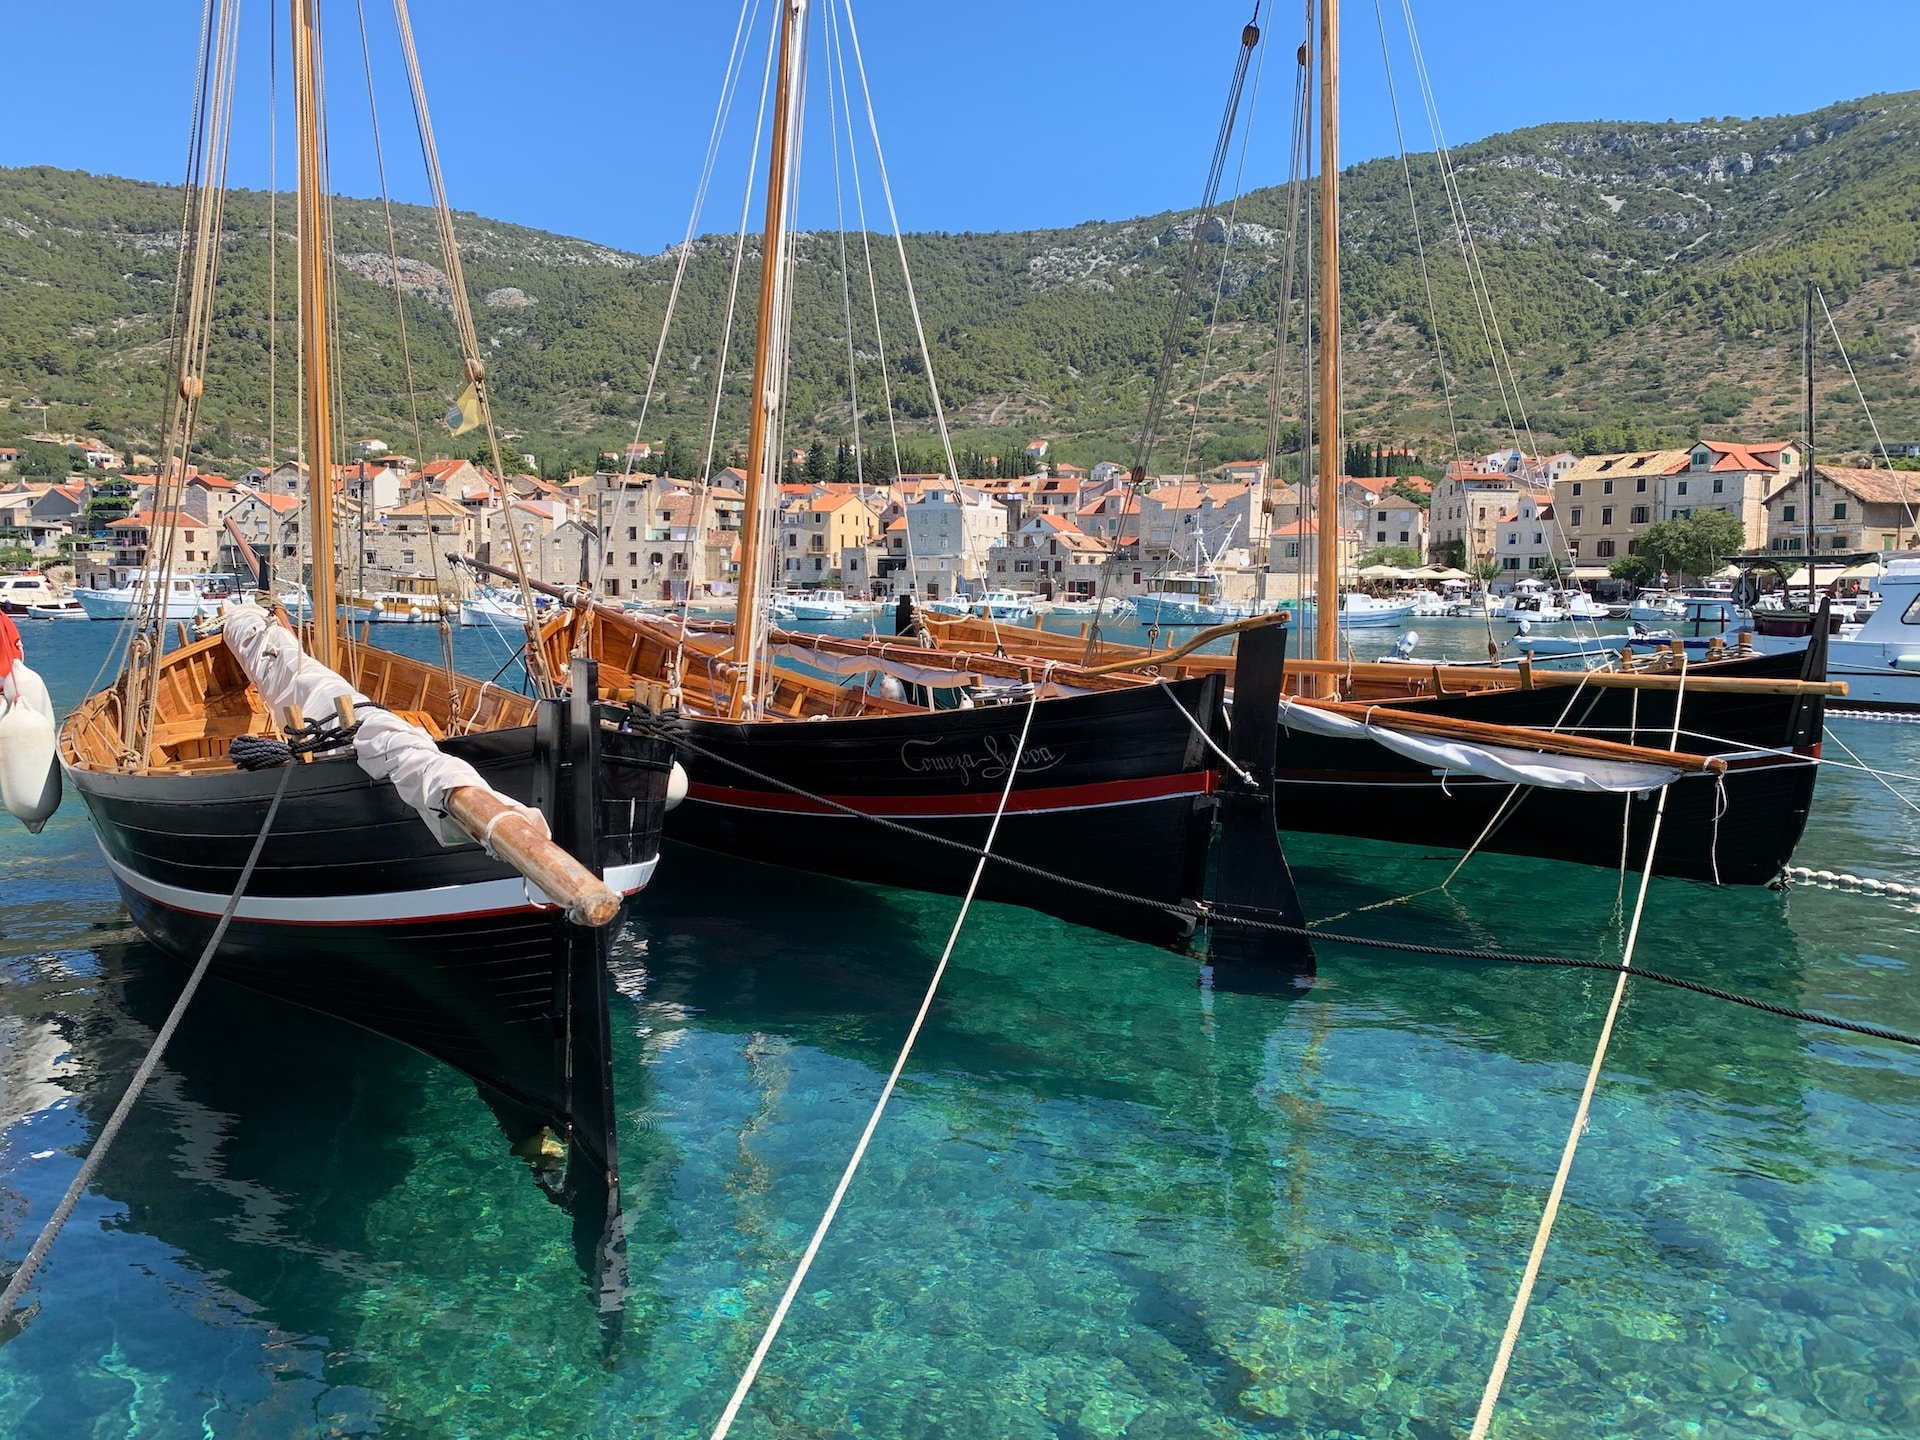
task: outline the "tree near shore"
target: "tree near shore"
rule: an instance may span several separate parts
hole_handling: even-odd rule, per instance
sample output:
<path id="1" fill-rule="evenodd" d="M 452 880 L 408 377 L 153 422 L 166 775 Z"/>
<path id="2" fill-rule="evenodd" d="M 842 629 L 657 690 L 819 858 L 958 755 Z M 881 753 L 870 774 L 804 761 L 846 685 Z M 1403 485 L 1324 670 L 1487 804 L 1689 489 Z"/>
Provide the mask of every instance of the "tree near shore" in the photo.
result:
<path id="1" fill-rule="evenodd" d="M 1740 553 L 1745 547 L 1745 529 L 1739 519 L 1727 511 L 1704 509 L 1679 518 L 1651 523 L 1638 539 L 1634 553 L 1615 560 L 1608 569 L 1612 577 L 1636 584 L 1650 583 L 1664 573 L 1674 580 L 1686 577 L 1703 580 L 1719 569 L 1728 556 Z"/>

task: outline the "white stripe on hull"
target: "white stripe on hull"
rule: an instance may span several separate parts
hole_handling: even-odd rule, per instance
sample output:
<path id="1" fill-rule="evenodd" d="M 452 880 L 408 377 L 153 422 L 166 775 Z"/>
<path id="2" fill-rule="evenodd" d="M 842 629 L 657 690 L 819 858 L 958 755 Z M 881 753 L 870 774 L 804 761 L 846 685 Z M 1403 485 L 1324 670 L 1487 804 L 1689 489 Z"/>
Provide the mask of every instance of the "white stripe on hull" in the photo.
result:
<path id="1" fill-rule="evenodd" d="M 243 896 L 234 916 L 238 920 L 327 926 L 419 922 L 554 906 L 554 902 L 538 887 L 516 878 L 389 892 L 292 897 Z M 152 901 L 176 910 L 216 917 L 224 912 L 230 896 L 169 885 L 141 875 L 102 852 L 118 881 Z M 602 873 L 606 884 L 625 897 L 646 888 L 658 863 L 658 856 L 640 863 L 609 868 Z"/>

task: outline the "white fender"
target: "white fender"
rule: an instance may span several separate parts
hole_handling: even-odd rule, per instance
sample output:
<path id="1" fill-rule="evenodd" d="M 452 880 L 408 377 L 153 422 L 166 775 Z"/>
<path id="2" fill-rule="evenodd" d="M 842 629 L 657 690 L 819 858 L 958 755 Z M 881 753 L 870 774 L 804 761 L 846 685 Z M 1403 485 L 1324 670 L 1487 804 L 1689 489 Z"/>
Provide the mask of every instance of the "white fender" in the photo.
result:
<path id="1" fill-rule="evenodd" d="M 55 713 L 43 680 L 22 661 L 15 661 L 0 694 L 0 804 L 35 835 L 58 808 L 62 794 L 62 780 L 57 758 Z"/>
<path id="2" fill-rule="evenodd" d="M 670 811 L 676 808 L 686 798 L 688 791 L 688 775 L 676 760 L 671 765 L 665 800 L 665 808 Z"/>

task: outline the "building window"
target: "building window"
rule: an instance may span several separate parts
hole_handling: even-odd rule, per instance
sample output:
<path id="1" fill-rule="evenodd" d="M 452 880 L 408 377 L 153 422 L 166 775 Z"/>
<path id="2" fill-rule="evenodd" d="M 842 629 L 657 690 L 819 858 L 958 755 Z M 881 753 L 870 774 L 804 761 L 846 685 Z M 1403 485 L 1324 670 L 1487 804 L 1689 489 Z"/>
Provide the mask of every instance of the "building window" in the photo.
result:
<path id="1" fill-rule="evenodd" d="M 1610 539 L 1603 539 L 1596 542 L 1595 553 L 1596 558 L 1611 558 L 1615 552 L 1615 542 Z"/>
<path id="2" fill-rule="evenodd" d="M 1611 494 L 1613 490 L 1613 481 L 1610 479 L 1603 482 L 1603 493 L 1607 494 Z"/>
<path id="3" fill-rule="evenodd" d="M 1782 517 L 1784 522 L 1791 522 L 1795 520 L 1796 516 L 1796 505 L 1788 504 L 1783 506 L 1783 512 Z"/>
<path id="4" fill-rule="evenodd" d="M 1649 513 L 1649 507 L 1642 505 L 1632 507 L 1631 514 L 1631 524 L 1640 525 L 1648 523 Z"/>
<path id="5" fill-rule="evenodd" d="M 1646 479 L 1643 477 L 1636 480 L 1636 493 L 1644 493 L 1647 485 Z"/>
<path id="6" fill-rule="evenodd" d="M 1518 543 L 1518 532 L 1510 532 L 1508 539 L 1509 546 L 1516 546 Z"/>
<path id="7" fill-rule="evenodd" d="M 1637 549 L 1637 540 L 1629 539 L 1627 542 L 1626 554 L 1631 555 L 1636 553 Z"/>
<path id="8" fill-rule="evenodd" d="M 1403 544 L 1409 542 L 1409 531 L 1405 530 L 1401 530 L 1398 534 L 1399 542 Z"/>
<path id="9" fill-rule="evenodd" d="M 1688 492 L 1688 482 L 1684 479 L 1677 482 L 1677 493 L 1684 497 Z M 1716 483 L 1716 489 L 1718 488 Z"/>
<path id="10" fill-rule="evenodd" d="M 637 527 L 627 527 L 627 538 L 630 542 L 637 541 L 638 535 L 638 531 Z"/>
<path id="11" fill-rule="evenodd" d="M 1582 524 L 1582 514 L 1583 512 L 1581 507 L 1574 507 L 1570 513 L 1570 522 L 1572 527 L 1577 528 Z"/>
<path id="12" fill-rule="evenodd" d="M 1713 484 L 1713 494 L 1719 494 L 1723 493 L 1724 487 L 1724 477 L 1715 477 Z"/>
<path id="13" fill-rule="evenodd" d="M 1836 502 L 1833 507 L 1833 518 L 1836 520 L 1843 520 L 1847 517 L 1846 512 L 1847 508 L 1845 502 Z"/>
<path id="14" fill-rule="evenodd" d="M 1613 507 L 1603 507 L 1601 513 L 1601 522 L 1602 527 L 1609 526 L 1613 523 Z"/>
<path id="15" fill-rule="evenodd" d="M 1579 497 L 1582 492 L 1582 486 L 1580 482 L 1572 482 L 1571 487 L 1571 492 L 1574 497 Z"/>

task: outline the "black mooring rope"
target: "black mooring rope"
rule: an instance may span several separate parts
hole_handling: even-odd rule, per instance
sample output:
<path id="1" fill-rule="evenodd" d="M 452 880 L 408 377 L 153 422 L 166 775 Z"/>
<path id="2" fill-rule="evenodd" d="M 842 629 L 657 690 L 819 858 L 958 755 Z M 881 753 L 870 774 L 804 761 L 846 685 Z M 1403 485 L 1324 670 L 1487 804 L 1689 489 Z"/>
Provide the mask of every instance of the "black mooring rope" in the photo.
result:
<path id="1" fill-rule="evenodd" d="M 18 1300 L 61 1231 L 98 1168 L 159 1061 L 200 984 L 240 902 L 262 852 L 295 767 L 288 765 L 282 772 L 258 834 L 233 891 L 206 946 L 149 1051 L 47 1223 L 0 1296 L 0 1325 L 12 1315 Z"/>
<path id="2" fill-rule="evenodd" d="M 1604 960 L 1447 946 L 1332 932 L 1149 899 L 1069 877 L 999 854 L 987 854 L 989 862 L 1106 899 L 1133 904 L 1197 923 L 1227 925 L 1331 943 L 1430 957 L 1618 973 L 1799 1022 L 1920 1048 L 1920 1035 L 1773 1003 L 1671 974 Z M 774 777 L 692 742 L 670 724 L 648 716 L 643 722 L 681 748 L 726 766 L 754 780 L 863 821 L 976 857 L 983 853 L 976 847 L 880 816 L 870 814 Z"/>

